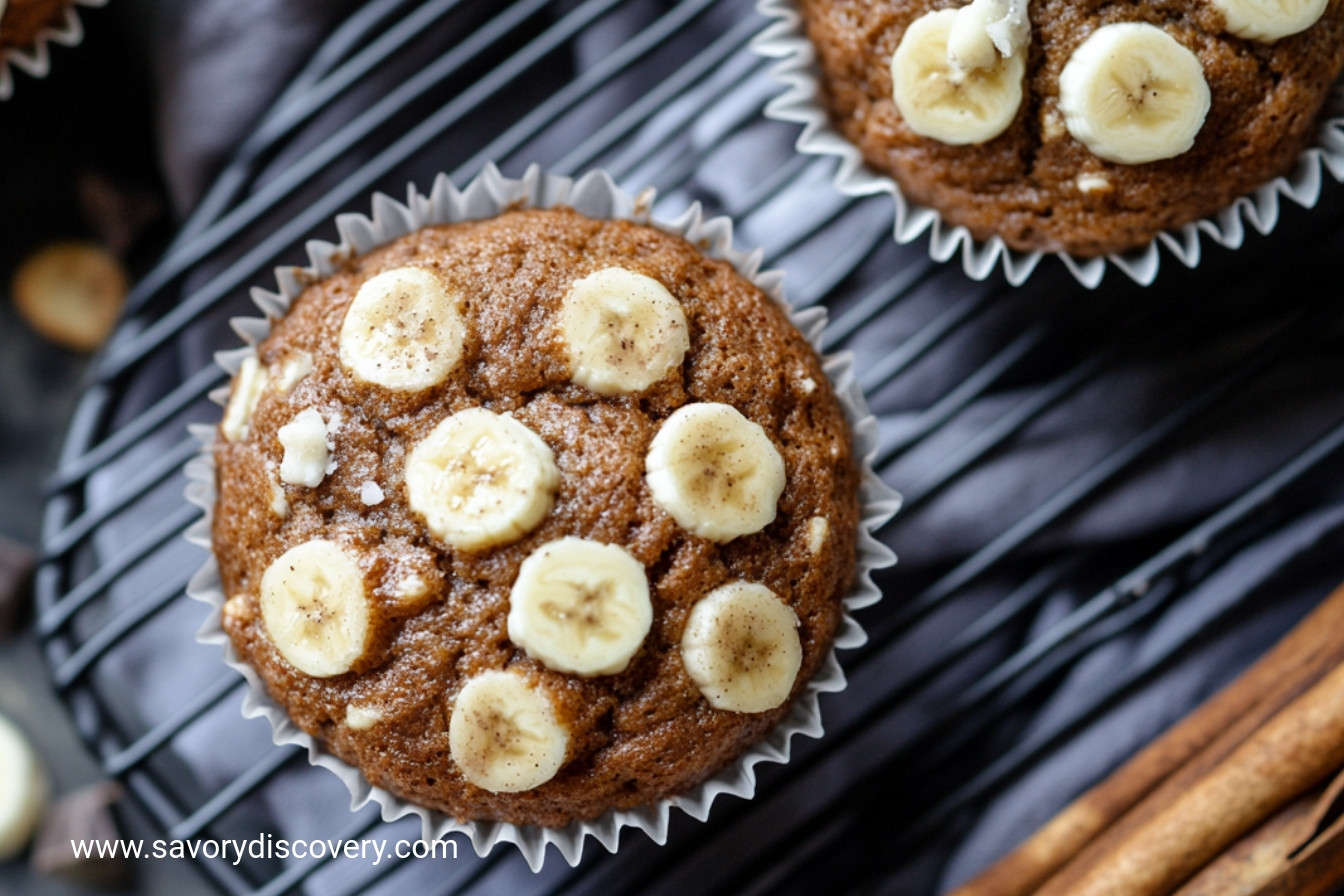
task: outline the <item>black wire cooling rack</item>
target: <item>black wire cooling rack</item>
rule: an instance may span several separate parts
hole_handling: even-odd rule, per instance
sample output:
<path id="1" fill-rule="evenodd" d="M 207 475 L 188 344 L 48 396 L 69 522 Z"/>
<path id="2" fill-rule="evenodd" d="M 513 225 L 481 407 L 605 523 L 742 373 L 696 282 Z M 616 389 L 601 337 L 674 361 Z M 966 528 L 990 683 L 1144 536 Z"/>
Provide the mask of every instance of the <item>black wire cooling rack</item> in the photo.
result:
<path id="1" fill-rule="evenodd" d="M 204 558 L 180 538 L 198 512 L 184 502 L 182 467 L 196 449 L 185 424 L 218 418 L 205 395 L 224 381 L 211 353 L 237 345 L 227 319 L 252 312 L 247 288 L 272 282 L 272 266 L 302 262 L 305 237 L 335 238 L 334 215 L 366 210 L 374 190 L 398 196 L 445 170 L 461 185 L 491 160 L 512 176 L 534 161 L 563 174 L 604 167 L 627 189 L 658 188 L 655 216 L 672 217 L 694 200 L 736 219 L 739 246 L 763 246 L 795 305 L 830 307 L 829 350 L 851 350 L 883 432 L 878 471 L 906 496 L 903 511 L 881 533 L 903 562 L 879 577 L 886 599 L 860 615 L 870 642 L 841 656 L 851 685 L 823 703 L 826 737 L 796 742 L 789 765 L 763 767 L 754 801 L 719 800 L 705 824 L 675 815 L 666 847 L 629 832 L 614 856 L 591 844 L 575 870 L 553 855 L 535 876 L 510 847 L 425 868 L 424 862 L 199 860 L 225 894 L 416 892 L 466 894 L 865 892 L 932 894 L 945 858 L 998 796 L 1039 774 L 1111 712 L 1167 683 L 1201 647 L 1229 642 L 1236 658 L 1171 698 L 1170 722 L 1249 662 L 1344 574 L 1341 454 L 1344 440 L 1344 306 L 1338 298 L 1344 204 L 1335 188 L 1312 213 L 1288 212 L 1277 233 L 1236 253 L 1212 248 L 1194 273 L 1169 264 L 1149 291 L 1112 276 L 1094 293 L 1079 288 L 1060 264 L 1044 263 L 1024 288 L 969 281 L 956 266 L 931 263 L 924 243 L 894 244 L 889 199 L 846 200 L 829 187 L 833 162 L 795 154 L 796 128 L 763 119 L 762 106 L 781 91 L 748 43 L 766 24 L 745 0 L 470 3 L 464 0 L 371 0 L 330 34 L 241 145 L 160 262 L 132 292 L 125 321 L 94 367 L 51 485 L 38 583 L 38 628 L 55 683 L 92 751 L 166 838 L 416 836 L 417 827 L 346 809 L 344 786 L 293 749 L 272 746 L 265 722 L 238 718 L 244 684 L 192 636 L 206 614 L 182 589 Z M 1181 611 L 1199 623 L 1131 654 L 1116 672 L 1072 702 L 1050 702 L 1090 664 Z M 1197 602 L 1225 579 L 1239 581 L 1238 599 L 1199 616 Z M 1246 558 L 1303 525 L 1312 533 L 1255 567 Z M 1075 794 L 1042 788 L 1038 822 Z M 1081 783 L 1109 771 L 1102 757 Z"/>

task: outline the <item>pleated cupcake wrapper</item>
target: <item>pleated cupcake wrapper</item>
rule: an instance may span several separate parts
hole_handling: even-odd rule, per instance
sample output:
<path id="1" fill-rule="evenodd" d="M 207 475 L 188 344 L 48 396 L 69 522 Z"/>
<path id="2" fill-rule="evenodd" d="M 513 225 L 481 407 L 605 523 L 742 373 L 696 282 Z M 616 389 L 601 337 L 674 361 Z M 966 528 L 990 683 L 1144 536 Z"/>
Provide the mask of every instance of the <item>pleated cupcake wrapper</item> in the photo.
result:
<path id="1" fill-rule="evenodd" d="M 267 318 L 235 318 L 230 324 L 248 346 L 216 354 L 217 363 L 233 375 L 307 285 L 334 274 L 346 261 L 425 226 L 493 217 L 510 208 L 546 208 L 565 204 L 592 218 L 630 220 L 682 236 L 710 257 L 726 260 L 781 305 L 819 354 L 827 314 L 820 307 L 793 311 L 783 297 L 781 271 L 759 271 L 763 251 L 743 252 L 732 247 L 733 224 L 725 217 L 705 219 L 698 203 L 672 222 L 650 221 L 653 190 L 634 196 L 621 191 L 604 171 L 594 171 L 576 180 L 547 174 L 534 165 L 518 180 L 506 178 L 491 164 L 462 191 L 440 174 L 427 197 L 410 188 L 404 204 L 378 193 L 372 197 L 372 218 L 353 213 L 336 217 L 341 245 L 315 240 L 306 244 L 309 267 L 276 268 L 277 292 L 253 287 L 251 297 Z M 352 812 L 371 800 L 379 804 L 386 822 L 414 814 L 421 818 L 424 839 L 438 839 L 453 833 L 465 834 L 482 857 L 499 841 L 515 842 L 534 871 L 539 868 L 551 843 L 571 866 L 579 861 L 585 838 L 591 836 L 610 851 L 615 851 L 622 828 L 638 828 L 660 844 L 666 839 L 672 807 L 704 821 L 715 798 L 724 793 L 749 799 L 755 792 L 755 766 L 762 762 L 788 762 L 793 736 L 822 736 L 818 695 L 842 690 L 846 683 L 833 649 L 783 721 L 765 738 L 724 769 L 685 794 L 632 810 L 611 810 L 595 820 L 574 822 L 563 828 L 493 822 L 461 822 L 370 785 L 358 770 L 329 753 L 319 742 L 299 729 L 268 693 L 258 673 L 240 659 L 220 623 L 225 598 L 214 556 L 190 580 L 186 593 L 212 606 L 210 617 L 198 633 L 198 641 L 222 646 L 227 664 L 244 676 L 250 686 L 243 705 L 244 717 L 264 716 L 271 722 L 274 742 L 305 747 L 311 763 L 331 769 L 350 788 Z M 855 583 L 844 601 L 845 611 L 835 639 L 835 648 L 856 648 L 867 638 L 850 613 L 881 598 L 870 573 L 895 562 L 895 556 L 872 534 L 898 510 L 900 499 L 871 469 L 878 442 L 877 425 L 867 406 L 856 378 L 851 354 L 823 355 L 823 366 L 852 426 L 855 454 L 861 461 L 861 525 Z M 190 528 L 187 539 L 209 550 L 216 475 L 210 449 L 217 435 L 214 426 L 194 426 L 191 430 L 204 448 L 187 466 L 187 500 L 205 510 L 205 517 Z M 221 405 L 227 400 L 227 385 L 210 396 Z"/>
<path id="2" fill-rule="evenodd" d="M 1179 262 L 1192 269 L 1200 263 L 1202 238 L 1233 250 L 1241 247 L 1247 235 L 1247 225 L 1262 234 L 1269 234 L 1278 223 L 1281 197 L 1309 209 L 1318 202 L 1325 170 L 1337 181 L 1344 181 L 1344 82 L 1337 83 L 1328 95 L 1314 144 L 1303 151 L 1291 172 L 1268 182 L 1210 216 L 1162 233 L 1143 247 L 1092 259 L 1061 252 L 1025 252 L 1008 247 L 1000 236 L 977 241 L 966 227 L 949 225 L 936 210 L 907 200 L 894 179 L 867 166 L 859 149 L 832 126 L 828 112 L 821 101 L 821 73 L 795 0 L 758 0 L 757 12 L 775 20 L 752 41 L 752 49 L 760 56 L 781 60 L 770 73 L 789 89 L 766 105 L 766 117 L 804 125 L 795 147 L 804 154 L 836 157 L 839 161 L 833 182 L 841 194 L 857 197 L 889 192 L 895 203 L 894 239 L 901 244 L 910 243 L 929 231 L 929 256 L 942 263 L 960 253 L 963 270 L 973 279 L 984 280 L 1000 266 L 1011 285 L 1022 285 L 1046 254 L 1058 257 L 1083 287 L 1097 288 L 1110 265 L 1116 267 L 1140 285 L 1150 285 L 1158 275 L 1163 245 Z"/>
<path id="3" fill-rule="evenodd" d="M 23 47 L 0 48 L 0 101 L 9 99 L 14 93 L 14 78 L 12 69 L 18 69 L 34 78 L 45 78 L 50 70 L 50 43 L 73 48 L 81 43 L 84 35 L 83 27 L 76 6 L 95 7 L 104 7 L 109 0 L 75 0 L 67 9 L 61 22 L 56 26 L 43 28 L 38 34 L 33 44 Z"/>

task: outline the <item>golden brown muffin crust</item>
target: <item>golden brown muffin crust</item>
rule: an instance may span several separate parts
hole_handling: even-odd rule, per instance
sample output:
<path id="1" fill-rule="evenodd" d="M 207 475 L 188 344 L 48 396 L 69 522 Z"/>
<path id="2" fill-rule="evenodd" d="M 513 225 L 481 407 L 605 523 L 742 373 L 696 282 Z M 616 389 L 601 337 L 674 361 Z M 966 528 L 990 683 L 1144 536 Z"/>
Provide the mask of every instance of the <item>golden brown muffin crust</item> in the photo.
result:
<path id="1" fill-rule="evenodd" d="M 224 626 L 242 657 L 260 672 L 270 692 L 298 724 L 376 784 L 419 804 L 456 816 L 554 825 L 648 803 L 687 790 L 724 766 L 777 725 L 828 652 L 855 566 L 858 476 L 846 421 L 813 351 L 774 302 L 723 262 L 706 258 L 681 238 L 624 221 L 593 221 L 568 210 L 510 212 L 491 220 L 427 228 L 356 260 L 336 275 L 306 290 L 258 349 L 262 365 L 277 365 L 299 350 L 311 353 L 315 369 L 285 396 L 269 388 L 258 404 L 245 440 L 218 443 L 214 543 L 225 594 L 242 596 L 224 612 Z M 407 503 L 402 471 L 407 450 L 449 414 L 476 405 L 512 413 L 551 446 L 562 475 L 554 509 L 533 531 L 515 543 L 479 551 L 458 551 L 430 535 Z M 539 545 L 567 534 L 622 545 L 648 569 L 654 613 L 652 629 L 626 671 L 583 679 L 550 670 L 508 641 L 508 594 L 522 560 Z M 661 420 L 692 400 L 729 403 L 765 429 L 783 457 L 788 478 L 775 521 L 760 532 L 719 545 L 690 534 L 654 504 L 644 480 L 644 456 Z M 641 394 L 603 398 L 571 382 L 555 322 L 558 306 L 573 280 L 614 264 L 655 277 L 684 305 L 693 345 L 682 367 Z M 428 266 L 465 293 L 468 331 L 463 363 L 440 385 L 419 393 L 394 393 L 356 380 L 339 362 L 336 336 L 359 284 L 380 271 L 409 264 Z M 789 703 L 767 713 L 744 714 L 711 709 L 682 667 L 678 644 L 691 606 L 713 588 L 738 578 L 765 584 L 791 604 L 800 619 L 804 660 Z M 367 588 L 377 601 L 375 647 L 351 673 L 319 680 L 299 673 L 280 657 L 262 627 L 256 598 L 260 576 L 281 553 L 309 539 L 334 536 L 358 548 Z M 448 721 L 454 696 L 468 676 L 502 667 L 521 670 L 550 693 L 572 735 L 567 760 L 556 777 L 532 791 L 498 795 L 468 784 L 448 754 Z M 305 407 L 342 418 L 332 457 L 337 466 L 316 489 L 284 485 L 290 511 L 284 520 L 268 510 L 275 468 L 283 454 L 275 432 Z M 412 570 L 434 583 L 423 607 L 399 606 L 390 586 Z M 360 732 L 344 724 L 347 705 L 381 706 L 386 720 Z M 830 537 L 819 556 L 808 550 L 809 520 L 817 514 L 830 521 Z M 378 482 L 387 499 L 371 508 L 360 501 L 362 483 Z"/>

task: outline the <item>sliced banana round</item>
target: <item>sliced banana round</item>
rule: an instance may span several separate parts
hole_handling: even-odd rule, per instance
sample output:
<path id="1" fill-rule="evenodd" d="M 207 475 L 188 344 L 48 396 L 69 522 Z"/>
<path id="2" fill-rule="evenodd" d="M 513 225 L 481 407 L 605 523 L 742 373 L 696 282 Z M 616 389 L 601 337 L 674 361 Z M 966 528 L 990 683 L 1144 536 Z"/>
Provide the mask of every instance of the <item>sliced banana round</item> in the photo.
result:
<path id="1" fill-rule="evenodd" d="M 346 313 L 339 336 L 339 361 L 359 379 L 397 391 L 420 391 L 442 382 L 461 360 L 466 329 L 462 311 L 462 300 L 431 270 L 418 267 L 403 267 L 381 272 L 362 284 Z"/>
<path id="2" fill-rule="evenodd" d="M 227 441 L 236 442 L 246 438 L 254 411 L 267 385 L 269 378 L 267 370 L 261 366 L 256 356 L 250 356 L 244 359 L 233 381 L 232 388 L 221 423 L 221 430 Z"/>
<path id="3" fill-rule="evenodd" d="M 348 552 L 332 541 L 317 538 L 291 548 L 271 564 L 263 574 L 260 587 L 260 609 L 264 628 L 279 653 L 300 672 L 316 677 L 328 677 L 348 672 L 364 654 L 370 628 L 371 606 L 361 570 Z"/>
<path id="4" fill-rule="evenodd" d="M 892 58 L 893 99 L 903 119 L 915 133 L 952 145 L 981 144 L 1005 132 L 1016 116 L 1022 100 L 1026 52 L 1021 52 L 1005 57 L 995 52 L 994 64 L 984 67 L 963 67 L 950 61 L 948 42 L 959 10 L 946 9 L 924 14 L 908 26 Z M 974 61 L 982 64 L 993 49 L 977 39 Z"/>
<path id="5" fill-rule="evenodd" d="M 471 678 L 462 688 L 453 705 L 449 722 L 449 750 L 454 761 L 471 784 L 493 792 L 520 792 L 538 787 L 553 778 L 564 762 L 569 740 L 568 730 L 558 721 L 552 700 L 546 693 L 531 686 L 521 674 L 509 671 L 488 671 Z"/>
<path id="6" fill-rule="evenodd" d="M 1210 0 L 1224 15 L 1227 31 L 1237 36 L 1265 43 L 1272 43 L 1280 39 L 1303 31 L 1315 24 L 1321 18 L 1330 0 Z"/>
<path id="7" fill-rule="evenodd" d="M 49 789 L 46 773 L 36 753 L 23 733 L 5 717 L 0 716 L 0 863 L 18 856 L 28 843 L 47 804 Z"/>
<path id="8" fill-rule="evenodd" d="M 646 571 L 642 565 L 622 547 L 568 536 L 542 545 L 523 561 L 511 592 L 507 621 L 509 639 L 552 670 L 583 676 L 609 675 L 623 671 L 642 644 L 652 624 L 652 608 Z"/>
<path id="9" fill-rule="evenodd" d="M 462 549 L 478 549 L 514 541 L 533 529 L 551 510 L 560 478 L 552 450 L 536 433 L 514 418 L 477 407 L 451 414 L 411 449 L 406 461 L 405 479 L 410 507 L 424 518 L 430 530 L 452 546 Z"/>
<path id="10" fill-rule="evenodd" d="M 796 614 L 765 585 L 735 581 L 712 591 L 693 606 L 681 639 L 681 652 L 684 668 L 710 704 L 718 709 L 747 713 L 761 712 L 780 706 L 791 693 L 803 659 Z"/>
<path id="11" fill-rule="evenodd" d="M 1160 28 L 1146 23 L 1118 23 L 1099 27 L 1076 49 L 1062 71 L 1059 82 L 1060 106 L 1069 132 L 1099 158 L 1123 164 L 1140 164 L 1174 157 L 1191 149 L 1211 105 L 1211 96 L 1199 57 Z"/>
<path id="12" fill-rule="evenodd" d="M 601 395 L 632 393 L 644 390 L 680 366 L 690 346 L 687 321 L 681 305 L 658 280 L 620 267 L 608 267 L 575 281 L 561 306 L 558 323 L 574 381 Z"/>
<path id="13" fill-rule="evenodd" d="M 783 459 L 762 428 L 729 405 L 709 402 L 685 405 L 665 420 L 651 443 L 646 459 L 646 479 L 654 500 L 683 527 L 700 536 L 721 542 L 759 531 L 774 520 L 778 501 L 785 485 L 785 467 Z"/>

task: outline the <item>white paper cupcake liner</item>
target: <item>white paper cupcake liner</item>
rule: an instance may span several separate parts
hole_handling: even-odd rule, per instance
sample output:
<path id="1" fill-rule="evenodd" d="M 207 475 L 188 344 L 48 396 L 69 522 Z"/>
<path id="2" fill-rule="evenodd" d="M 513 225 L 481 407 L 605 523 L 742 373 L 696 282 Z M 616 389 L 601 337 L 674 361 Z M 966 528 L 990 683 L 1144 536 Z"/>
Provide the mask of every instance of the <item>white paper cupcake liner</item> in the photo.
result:
<path id="1" fill-rule="evenodd" d="M 0 101 L 9 99 L 14 91 L 13 67 L 34 78 L 45 78 L 50 69 L 49 43 L 73 48 L 83 41 L 84 31 L 76 7 L 104 7 L 109 0 L 74 0 L 67 9 L 61 22 L 57 26 L 44 28 L 38 34 L 33 44 L 23 47 L 0 48 Z"/>
<path id="2" fill-rule="evenodd" d="M 427 197 L 410 187 L 405 205 L 379 193 L 372 198 L 372 219 L 354 213 L 336 218 L 341 245 L 315 240 L 306 245 L 310 266 L 276 269 L 279 292 L 253 288 L 252 299 L 268 318 L 236 318 L 230 323 L 248 346 L 217 354 L 218 363 L 233 375 L 308 283 L 332 275 L 344 261 L 425 226 L 492 217 L 509 208 L 567 205 L 592 218 L 627 219 L 682 236 L 710 257 L 726 260 L 787 310 L 793 322 L 820 354 L 821 336 L 826 323 L 826 310 L 815 307 L 793 313 L 782 296 L 782 272 L 759 270 L 763 251 L 743 252 L 732 247 L 733 224 L 725 217 L 705 219 L 698 203 L 672 222 L 651 221 L 652 190 L 633 197 L 619 189 L 605 172 L 594 171 L 576 180 L 547 174 L 534 165 L 518 180 L 505 177 L 491 164 L 461 192 L 442 174 Z M 762 762 L 788 762 L 792 737 L 822 735 L 818 695 L 842 690 L 846 683 L 833 649 L 784 720 L 765 738 L 724 769 L 688 793 L 632 810 L 611 810 L 599 818 L 556 828 L 495 822 L 462 823 L 370 785 L 356 769 L 329 753 L 319 742 L 299 729 L 268 694 L 259 675 L 239 658 L 221 625 L 220 613 L 225 597 L 213 555 L 189 582 L 187 594 L 212 606 L 210 617 L 198 633 L 198 641 L 222 646 L 227 664 L 244 676 L 250 686 L 243 705 L 244 717 L 265 716 L 272 725 L 274 742 L 306 747 L 310 762 L 332 770 L 350 788 L 352 812 L 371 800 L 380 804 L 384 821 L 418 814 L 426 840 L 464 833 L 483 856 L 499 841 L 515 842 L 534 871 L 542 865 L 548 844 L 554 844 L 569 865 L 577 864 L 588 835 L 614 852 L 622 828 L 639 828 L 661 845 L 665 840 L 672 807 L 704 821 L 715 798 L 723 793 L 750 799 L 755 790 L 755 766 Z M 871 466 L 878 444 L 877 422 L 868 410 L 854 372 L 851 354 L 823 356 L 823 366 L 852 426 L 855 454 L 861 460 L 861 518 L 856 575 L 835 640 L 835 648 L 855 648 L 867 637 L 849 613 L 877 602 L 881 595 L 871 578 L 872 571 L 894 564 L 895 556 L 871 534 L 897 511 L 901 499 L 876 476 Z M 186 534 L 189 541 L 209 549 L 215 490 L 213 460 L 209 450 L 215 439 L 214 426 L 195 426 L 192 431 L 205 447 L 187 466 L 187 498 L 206 513 Z M 229 390 L 225 386 L 211 396 L 222 405 Z"/>
<path id="3" fill-rule="evenodd" d="M 895 180 L 868 167 L 859 149 L 833 127 L 828 112 L 821 102 L 821 73 L 795 0 L 758 0 L 756 11 L 774 21 L 752 41 L 752 50 L 763 57 L 781 60 L 770 73 L 788 89 L 765 106 L 767 118 L 804 125 L 795 147 L 804 154 L 836 157 L 840 161 L 833 181 L 839 192 L 852 197 L 889 193 L 895 201 L 894 237 L 899 244 L 909 243 L 930 231 L 929 254 L 935 261 L 946 262 L 960 251 L 964 271 L 973 279 L 984 280 L 1001 264 L 1005 277 L 1013 286 L 1023 283 L 1046 255 L 1056 255 L 1084 287 L 1097 288 L 1110 263 L 1141 285 L 1150 285 L 1159 273 L 1162 245 L 1182 264 L 1193 269 L 1201 260 L 1201 236 L 1232 250 L 1244 244 L 1247 223 L 1261 234 L 1268 234 L 1278 223 L 1281 196 L 1309 209 L 1319 200 L 1323 167 L 1337 181 L 1344 181 L 1344 82 L 1337 83 L 1327 98 L 1315 142 L 1303 152 L 1291 172 L 1266 183 L 1211 216 L 1159 234 L 1144 247 L 1096 258 L 1077 257 L 1063 252 L 1025 252 L 1008 247 L 999 236 L 977 241 L 966 227 L 948 225 L 937 211 L 904 198 Z"/>

